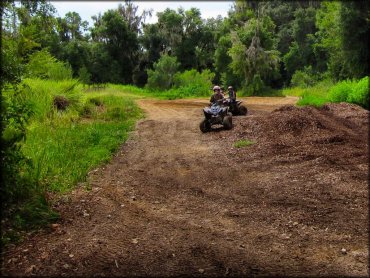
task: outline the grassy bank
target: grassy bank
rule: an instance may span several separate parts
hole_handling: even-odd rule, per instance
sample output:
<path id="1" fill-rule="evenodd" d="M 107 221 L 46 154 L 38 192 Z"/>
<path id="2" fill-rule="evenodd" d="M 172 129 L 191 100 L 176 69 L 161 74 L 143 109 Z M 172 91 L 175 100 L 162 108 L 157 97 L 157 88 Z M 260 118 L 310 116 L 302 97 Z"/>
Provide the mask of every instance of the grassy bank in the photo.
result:
<path id="1" fill-rule="evenodd" d="M 190 98 L 199 98 L 210 97 L 212 93 L 211 87 L 208 91 L 201 90 L 196 86 L 186 86 L 177 88 L 173 88 L 168 90 L 155 90 L 151 89 L 151 90 L 128 85 L 124 85 L 110 84 L 109 86 L 110 90 L 116 90 L 120 92 L 125 92 L 134 97 L 145 98 L 155 98 L 165 100 L 183 99 Z"/>
<path id="2" fill-rule="evenodd" d="M 318 83 L 314 86 L 306 88 L 299 88 L 299 87 L 284 89 L 282 92 L 283 95 L 299 96 L 300 98 L 297 104 L 302 106 L 307 105 L 311 105 L 319 107 L 328 102 L 335 103 L 344 102 L 353 103 L 361 106 L 366 109 L 369 109 L 369 77 L 365 77 L 359 80 L 347 80 L 339 82 L 335 84 L 329 81 L 323 81 Z"/>
<path id="3" fill-rule="evenodd" d="M 32 160 L 33 165 L 25 170 L 31 179 L 36 181 L 48 190 L 63 192 L 71 188 L 78 182 L 84 180 L 88 171 L 102 163 L 107 162 L 120 145 L 127 139 L 128 133 L 134 126 L 135 121 L 141 117 L 141 112 L 132 99 L 124 93 L 106 91 L 89 93 L 83 92 L 81 85 L 72 82 L 60 82 L 40 80 L 25 80 L 31 89 L 26 101 L 32 102 L 35 109 L 35 113 L 31 120 L 27 133 L 27 138 L 22 147 L 24 154 Z M 61 96 L 69 102 L 65 110 L 57 109 L 53 105 L 55 98 Z"/>
<path id="4" fill-rule="evenodd" d="M 26 79 L 23 83 L 24 87 L 18 97 L 18 101 L 25 103 L 32 109 L 32 115 L 28 121 L 25 140 L 20 145 L 21 151 L 27 158 L 28 163 L 23 164 L 20 170 L 23 182 L 16 186 L 7 189 L 7 193 L 10 197 L 12 203 L 7 206 L 5 232 L 2 236 L 2 244 L 14 240 L 14 231 L 39 227 L 57 218 L 57 214 L 51 211 L 47 199 L 48 192 L 66 193 L 77 185 L 77 183 L 85 180 L 88 172 L 98 166 L 109 161 L 113 154 L 128 137 L 129 133 L 134 127 L 136 121 L 144 115 L 133 100 L 138 97 L 145 97 L 112 86 L 105 90 L 88 92 L 76 80 L 60 81 L 53 81 L 34 79 Z M 10 97 L 13 92 L 4 92 L 4 98 Z M 3 133 L 11 133 L 11 129 Z"/>

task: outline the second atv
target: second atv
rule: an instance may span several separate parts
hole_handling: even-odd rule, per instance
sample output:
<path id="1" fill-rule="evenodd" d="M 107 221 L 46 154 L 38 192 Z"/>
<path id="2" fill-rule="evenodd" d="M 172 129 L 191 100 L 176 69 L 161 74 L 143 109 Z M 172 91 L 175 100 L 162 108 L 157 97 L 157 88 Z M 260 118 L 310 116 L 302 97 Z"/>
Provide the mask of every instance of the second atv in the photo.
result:
<path id="1" fill-rule="evenodd" d="M 237 100 L 233 102 L 229 100 L 231 99 L 226 99 L 223 104 L 229 107 L 229 110 L 234 116 L 239 115 L 247 115 L 248 111 L 247 107 L 243 105 L 242 106 L 242 101 L 238 100 Z"/>

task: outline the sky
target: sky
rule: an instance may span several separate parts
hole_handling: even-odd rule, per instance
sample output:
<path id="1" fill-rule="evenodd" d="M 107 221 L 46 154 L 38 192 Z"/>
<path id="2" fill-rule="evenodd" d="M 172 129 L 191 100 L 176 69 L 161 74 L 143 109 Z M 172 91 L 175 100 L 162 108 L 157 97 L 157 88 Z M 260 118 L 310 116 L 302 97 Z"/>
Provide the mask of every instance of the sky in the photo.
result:
<path id="1" fill-rule="evenodd" d="M 215 18 L 219 15 L 225 18 L 233 3 L 234 2 L 230 0 L 228 1 L 133 1 L 133 3 L 139 7 L 139 14 L 144 10 L 153 9 L 152 17 L 146 20 L 146 23 L 153 23 L 157 22 L 156 13 L 163 11 L 167 8 L 175 10 L 181 6 L 186 10 L 190 9 L 192 6 L 200 9 L 202 18 L 209 18 L 213 17 Z M 119 3 L 124 3 L 124 1 L 50 1 L 57 10 L 57 14 L 62 18 L 68 11 L 75 11 L 81 16 L 82 20 L 88 21 L 91 28 L 93 25 L 93 21 L 91 20 L 91 16 L 96 15 L 100 12 L 102 14 L 109 9 L 113 9 L 117 8 Z"/>

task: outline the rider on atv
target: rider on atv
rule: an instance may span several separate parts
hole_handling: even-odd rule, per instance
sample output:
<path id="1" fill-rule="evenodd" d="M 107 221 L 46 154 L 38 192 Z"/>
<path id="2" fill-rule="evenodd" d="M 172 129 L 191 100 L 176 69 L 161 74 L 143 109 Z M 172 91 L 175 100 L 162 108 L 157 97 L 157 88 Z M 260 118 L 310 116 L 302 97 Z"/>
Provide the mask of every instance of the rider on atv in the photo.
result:
<path id="1" fill-rule="evenodd" d="M 214 94 L 211 96 L 210 103 L 210 107 L 213 104 L 219 104 L 223 102 L 224 100 L 224 96 L 221 91 L 221 88 L 217 85 L 213 87 Z"/>
<path id="2" fill-rule="evenodd" d="M 233 88 L 232 86 L 228 86 L 228 97 L 225 102 L 224 100 L 224 105 L 225 105 L 229 106 L 231 114 L 234 115 L 247 115 L 248 111 L 246 107 L 240 103 L 242 103 L 242 101 L 240 100 L 236 100 L 236 93 Z"/>
<path id="3" fill-rule="evenodd" d="M 232 102 L 232 103 L 236 102 L 236 94 L 232 86 L 229 86 L 228 89 L 228 93 L 230 102 Z"/>

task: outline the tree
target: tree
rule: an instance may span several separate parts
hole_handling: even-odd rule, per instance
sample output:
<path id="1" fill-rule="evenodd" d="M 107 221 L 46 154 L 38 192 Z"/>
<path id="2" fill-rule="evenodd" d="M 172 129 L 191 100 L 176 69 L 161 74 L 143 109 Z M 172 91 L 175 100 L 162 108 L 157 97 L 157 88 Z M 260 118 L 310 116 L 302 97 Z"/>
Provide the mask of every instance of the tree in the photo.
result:
<path id="1" fill-rule="evenodd" d="M 92 39 L 101 44 L 100 50 L 102 50 L 109 55 L 108 61 L 113 61 L 111 70 L 107 71 L 112 73 L 112 75 L 108 76 L 106 80 L 101 80 L 104 82 L 111 82 L 128 84 L 132 83 L 132 75 L 136 62 L 138 49 L 139 49 L 137 33 L 131 31 L 127 22 L 120 14 L 117 10 L 109 10 L 100 18 L 95 19 L 94 27 L 92 31 Z M 113 75 L 113 71 L 117 71 L 117 73 Z M 106 63 L 100 60 L 100 62 Z"/>
<path id="2" fill-rule="evenodd" d="M 317 12 L 316 19 L 316 25 L 318 29 L 316 34 L 317 40 L 315 47 L 325 54 L 325 59 L 330 76 L 336 81 L 349 78 L 360 78 L 369 74 L 368 62 L 369 58 L 368 53 L 368 46 L 370 14 L 367 1 L 330 2 L 324 1 L 321 5 Z"/>
<path id="3" fill-rule="evenodd" d="M 244 85 L 246 89 L 250 84 L 252 89 L 251 93 L 258 93 L 263 86 L 263 81 L 266 81 L 268 77 L 273 77 L 273 74 L 277 72 L 279 59 L 279 52 L 275 50 L 266 51 L 261 47 L 260 38 L 257 36 L 253 36 L 251 44 L 248 48 L 241 42 L 236 33 L 232 33 L 233 47 L 228 51 L 232 59 L 230 66 L 236 74 L 244 77 Z M 257 89 L 255 82 L 259 84 Z"/>
<path id="4" fill-rule="evenodd" d="M 214 71 L 214 55 L 217 45 L 217 34 L 222 24 L 222 17 L 215 18 L 217 19 L 211 18 L 203 21 L 203 28 L 197 43 L 195 50 L 196 59 L 197 63 L 196 68 L 200 71 L 207 69 Z"/>
<path id="5" fill-rule="evenodd" d="M 315 34 L 317 30 L 315 24 L 316 10 L 311 7 L 305 8 L 307 9 L 301 8 L 297 9 L 294 13 L 294 19 L 291 26 L 292 30 L 292 36 L 293 40 L 289 48 L 289 52 L 284 55 L 283 59 L 288 75 L 289 80 L 296 70 L 303 70 L 305 66 L 310 65 L 315 69 L 318 62 L 315 56 L 314 50 L 315 38 L 314 34 Z"/>
<path id="6" fill-rule="evenodd" d="M 152 10 L 144 10 L 139 16 L 138 11 L 138 6 L 136 6 L 129 0 L 125 0 L 125 5 L 119 4 L 117 10 L 122 17 L 126 20 L 131 31 L 137 33 L 137 34 L 141 33 L 142 27 L 142 26 L 145 22 L 146 18 L 152 16 Z"/>
<path id="7" fill-rule="evenodd" d="M 86 31 L 88 28 L 88 22 L 86 21 L 82 21 L 80 16 L 78 13 L 74 12 L 68 12 L 63 19 L 59 18 L 58 17 L 58 22 L 60 26 L 60 30 L 62 31 L 62 35 L 61 39 L 65 41 L 76 40 L 82 40 L 83 38 L 83 31 Z"/>
<path id="8" fill-rule="evenodd" d="M 161 37 L 164 39 L 163 48 L 164 53 L 173 54 L 175 49 L 182 43 L 182 16 L 175 11 L 168 8 L 161 12 L 157 13 L 158 21 L 158 28 L 160 32 Z"/>
<path id="9" fill-rule="evenodd" d="M 344 65 L 347 72 L 347 78 L 354 78 L 358 79 L 369 74 L 369 60 L 368 47 L 370 31 L 370 14 L 368 1 L 345 1 L 341 2 L 340 15 L 340 20 L 339 24 L 341 32 L 341 36 L 340 37 L 343 51 Z"/>
<path id="10" fill-rule="evenodd" d="M 246 14 L 248 19 L 245 24 L 236 24 L 235 31 L 231 31 L 231 39 L 232 45 L 227 52 L 231 58 L 231 62 L 229 66 L 235 74 L 243 80 L 241 85 L 247 90 L 253 93 L 258 93 L 266 84 L 270 84 L 271 80 L 278 78 L 278 71 L 279 53 L 276 49 L 276 40 L 274 40 L 274 32 L 275 26 L 270 17 L 264 15 L 260 15 L 260 7 L 258 3 L 252 3 L 251 6 L 242 4 L 236 6 L 238 11 L 235 15 L 239 13 Z M 260 85 L 256 86 L 257 82 Z M 239 18 L 243 18 L 241 15 Z"/>
<path id="11" fill-rule="evenodd" d="M 147 87 L 151 89 L 157 89 L 164 90 L 168 89 L 172 87 L 174 81 L 174 77 L 179 68 L 179 64 L 177 61 L 176 57 L 172 57 L 166 54 L 163 54 L 156 64 L 154 62 L 154 70 L 147 70 L 148 76 L 148 80 Z"/>
<path id="12" fill-rule="evenodd" d="M 201 17 L 200 9 L 192 8 L 186 11 L 180 7 L 177 12 L 167 8 L 165 11 L 157 13 L 158 19 L 158 28 L 163 41 L 162 51 L 176 57 L 180 64 L 180 69 L 183 70 L 195 68 L 200 64 L 197 58 L 200 57 L 200 49 L 203 48 L 205 42 L 203 38 L 204 23 Z"/>

